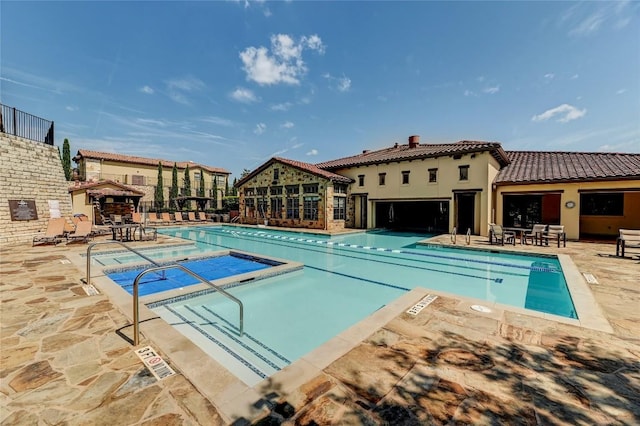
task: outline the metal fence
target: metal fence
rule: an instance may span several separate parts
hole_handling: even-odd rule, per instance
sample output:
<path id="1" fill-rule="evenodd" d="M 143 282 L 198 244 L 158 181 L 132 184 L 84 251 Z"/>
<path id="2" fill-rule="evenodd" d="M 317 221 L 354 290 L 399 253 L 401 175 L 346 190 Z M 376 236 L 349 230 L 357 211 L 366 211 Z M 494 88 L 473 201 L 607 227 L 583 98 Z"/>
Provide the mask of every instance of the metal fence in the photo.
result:
<path id="1" fill-rule="evenodd" d="M 27 113 L 0 103 L 0 132 L 20 137 L 54 146 L 54 122 Z"/>

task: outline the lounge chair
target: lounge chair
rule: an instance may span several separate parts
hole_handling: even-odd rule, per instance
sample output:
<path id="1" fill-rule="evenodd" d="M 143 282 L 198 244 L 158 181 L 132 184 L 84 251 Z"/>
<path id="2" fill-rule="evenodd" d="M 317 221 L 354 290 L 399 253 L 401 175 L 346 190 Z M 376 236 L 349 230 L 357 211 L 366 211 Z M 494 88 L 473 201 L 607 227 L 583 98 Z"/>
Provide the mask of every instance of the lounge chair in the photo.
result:
<path id="1" fill-rule="evenodd" d="M 92 235 L 92 230 L 93 226 L 91 222 L 85 221 L 80 221 L 76 226 L 75 232 L 71 233 L 67 235 L 67 243 L 78 241 L 83 242 L 88 242 Z"/>
<path id="2" fill-rule="evenodd" d="M 161 215 L 162 222 L 167 225 L 174 223 L 174 221 L 172 220 L 169 212 L 163 212 Z"/>
<path id="3" fill-rule="evenodd" d="M 138 224 L 143 224 L 144 222 L 142 216 L 142 214 L 138 212 L 133 212 L 131 218 L 131 223 Z"/>
<path id="4" fill-rule="evenodd" d="M 175 217 L 175 222 L 178 223 L 184 223 L 182 213 L 177 211 L 174 215 Z"/>
<path id="5" fill-rule="evenodd" d="M 563 247 L 566 247 L 566 234 L 564 231 L 564 225 L 549 225 L 546 233 L 541 234 L 542 241 L 548 246 L 549 244 L 549 240 L 557 240 L 557 247 L 560 248 L 560 242 L 563 241 Z"/>
<path id="6" fill-rule="evenodd" d="M 640 230 L 623 229 L 619 229 L 619 237 L 617 238 L 616 249 L 616 256 L 625 256 L 625 248 L 640 248 Z"/>
<path id="7" fill-rule="evenodd" d="M 160 225 L 164 224 L 164 223 L 163 219 L 158 217 L 157 214 L 158 213 L 149 213 L 149 217 L 148 218 L 149 224 L 154 225 Z"/>
<path id="8" fill-rule="evenodd" d="M 538 238 L 541 238 L 542 234 L 546 231 L 547 225 L 545 224 L 534 224 L 532 230 L 527 232 L 524 232 L 522 238 L 525 245 L 527 242 L 530 238 L 532 244 L 537 244 Z"/>
<path id="9" fill-rule="evenodd" d="M 38 236 L 33 237 L 32 247 L 38 244 L 45 244 L 52 243 L 56 246 L 64 237 L 66 220 L 63 218 L 50 218 L 48 224 L 47 229 L 44 235 Z"/>
<path id="10" fill-rule="evenodd" d="M 198 212 L 199 216 L 198 216 L 200 221 L 203 222 L 208 222 L 209 220 L 204 212 Z"/>
<path id="11" fill-rule="evenodd" d="M 191 211 L 189 212 L 188 213 L 188 221 L 191 222 L 199 222 L 199 219 L 196 218 L 195 212 Z"/>
<path id="12" fill-rule="evenodd" d="M 515 245 L 516 236 L 514 232 L 510 231 L 504 231 L 501 225 L 494 224 L 490 224 L 490 234 L 489 236 L 490 240 L 490 244 L 496 243 L 496 244 L 500 243 L 502 245 L 506 243 L 510 243 Z"/>

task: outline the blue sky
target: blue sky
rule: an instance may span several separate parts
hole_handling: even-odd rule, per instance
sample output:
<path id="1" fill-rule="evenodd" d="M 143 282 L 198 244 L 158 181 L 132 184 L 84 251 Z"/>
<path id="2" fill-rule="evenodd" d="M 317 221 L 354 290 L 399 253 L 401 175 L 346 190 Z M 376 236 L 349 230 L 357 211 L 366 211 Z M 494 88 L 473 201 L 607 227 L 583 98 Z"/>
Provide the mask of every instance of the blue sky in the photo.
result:
<path id="1" fill-rule="evenodd" d="M 243 169 L 253 169 L 275 155 L 313 164 L 407 141 L 408 135 L 419 134 L 423 144 L 471 140 L 499 141 L 506 150 L 543 150 L 640 152 L 640 2 L 336 2 L 285 1 L 281 2 L 0 2 L 0 102 L 56 122 L 56 146 L 69 137 L 73 155 L 79 148 L 180 161 L 192 161 L 228 169 L 237 178 Z"/>

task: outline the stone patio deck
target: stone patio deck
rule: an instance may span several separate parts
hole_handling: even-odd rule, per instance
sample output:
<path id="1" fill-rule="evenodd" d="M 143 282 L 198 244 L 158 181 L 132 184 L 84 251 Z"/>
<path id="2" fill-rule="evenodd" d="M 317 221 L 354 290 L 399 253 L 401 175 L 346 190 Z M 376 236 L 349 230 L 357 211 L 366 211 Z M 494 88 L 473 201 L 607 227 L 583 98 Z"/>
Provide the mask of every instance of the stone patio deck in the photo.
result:
<path id="1" fill-rule="evenodd" d="M 67 260 L 71 254 L 87 250 L 83 244 L 32 247 L 28 244 L 0 247 L 1 309 L 0 422 L 4 425 L 197 425 L 252 424 L 339 425 L 506 424 L 640 424 L 640 259 L 636 258 L 616 258 L 614 244 L 567 242 L 567 248 L 524 246 L 489 246 L 484 237 L 473 237 L 469 246 L 490 249 L 569 254 L 580 272 L 593 274 L 599 283 L 588 285 L 614 333 L 579 327 L 506 309 L 484 314 L 469 309 L 469 300 L 443 294 L 414 317 L 402 312 L 305 383 L 296 386 L 268 378 L 257 387 L 259 397 L 252 408 L 255 415 L 250 418 L 229 416 L 227 411 L 214 405 L 172 362 L 171 353 L 161 354 L 179 373 L 158 382 L 145 368 L 124 336 L 133 334 L 127 318 L 105 294 L 88 296 L 81 286 L 85 272 Z M 449 244 L 449 236 L 434 237 L 433 243 Z M 169 239 L 162 237 L 156 242 L 143 244 L 163 244 Z M 145 337 L 140 346 L 155 345 Z M 408 308 L 422 297 L 418 295 Z"/>

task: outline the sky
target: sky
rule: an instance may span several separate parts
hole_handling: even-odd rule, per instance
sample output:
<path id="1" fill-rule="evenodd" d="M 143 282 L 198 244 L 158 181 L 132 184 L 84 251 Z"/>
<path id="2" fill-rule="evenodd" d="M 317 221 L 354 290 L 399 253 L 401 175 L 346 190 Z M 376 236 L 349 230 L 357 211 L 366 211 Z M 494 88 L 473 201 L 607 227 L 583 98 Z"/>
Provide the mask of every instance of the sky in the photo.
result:
<path id="1" fill-rule="evenodd" d="M 405 142 L 410 135 L 420 135 L 422 143 L 448 143 L 464 140 L 498 141 L 507 150 L 640 152 L 640 2 L 410 1 L 233 1 L 159 2 L 99 1 L 42 2 L 0 1 L 0 102 L 55 122 L 56 146 L 68 137 L 72 154 L 84 149 L 179 161 L 191 161 L 228 170 L 238 179 L 244 169 L 252 170 L 276 156 L 315 164 Z"/>

